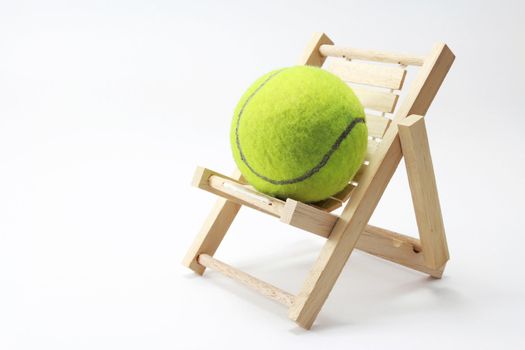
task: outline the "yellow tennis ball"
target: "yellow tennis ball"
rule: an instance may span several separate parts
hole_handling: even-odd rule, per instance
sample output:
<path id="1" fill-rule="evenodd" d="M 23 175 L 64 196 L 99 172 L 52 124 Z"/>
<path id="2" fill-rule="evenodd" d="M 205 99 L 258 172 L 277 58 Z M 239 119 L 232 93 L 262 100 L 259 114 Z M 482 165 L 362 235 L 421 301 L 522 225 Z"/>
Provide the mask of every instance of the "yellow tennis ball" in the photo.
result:
<path id="1" fill-rule="evenodd" d="M 368 135 L 364 110 L 351 88 L 337 76 L 319 68 L 307 66 L 297 66 L 273 71 L 259 78 L 244 94 L 238 104 L 232 121 L 230 138 L 234 159 L 245 179 L 259 191 L 281 198 L 291 198 L 305 202 L 315 202 L 326 198 L 340 191 L 348 184 L 364 161 L 367 147 Z"/>

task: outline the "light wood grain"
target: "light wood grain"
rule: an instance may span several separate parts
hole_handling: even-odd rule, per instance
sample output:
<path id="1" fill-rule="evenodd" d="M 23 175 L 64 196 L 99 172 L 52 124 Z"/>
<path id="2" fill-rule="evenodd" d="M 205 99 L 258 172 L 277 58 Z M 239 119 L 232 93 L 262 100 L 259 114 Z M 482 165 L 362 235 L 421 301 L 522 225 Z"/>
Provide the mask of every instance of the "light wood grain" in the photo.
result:
<path id="1" fill-rule="evenodd" d="M 331 212 L 341 207 L 344 203 L 340 200 L 336 198 L 332 197 L 330 197 L 326 199 L 318 202 L 312 203 L 310 204 L 313 206 L 322 210 L 329 212 Z"/>
<path id="2" fill-rule="evenodd" d="M 323 33 L 319 32 L 314 34 L 305 49 L 298 63 L 300 65 L 305 65 L 321 67 L 327 58 L 321 54 L 319 50 L 320 46 L 326 44 L 334 44 L 327 35 Z"/>
<path id="3" fill-rule="evenodd" d="M 341 59 L 336 59 L 328 66 L 327 70 L 340 77 L 343 81 L 360 84 L 397 90 L 401 90 L 406 74 L 406 70 L 398 66 L 361 63 L 355 62 L 351 62 Z"/>
<path id="4" fill-rule="evenodd" d="M 269 214 L 277 217 L 281 217 L 281 211 L 284 206 L 284 201 L 261 193 L 257 191 L 250 186 L 241 184 L 233 179 L 221 174 L 205 168 L 197 168 L 195 173 L 193 185 L 197 187 L 225 198 L 231 201 Z"/>
<path id="5" fill-rule="evenodd" d="M 218 198 L 213 208 L 204 223 L 200 231 L 185 256 L 182 263 L 191 269 L 196 273 L 202 275 L 206 268 L 197 262 L 197 257 L 201 254 L 205 253 L 211 255 L 213 255 L 222 241 L 231 224 L 236 216 L 240 208 L 240 204 L 232 202 L 224 198 Z M 236 170 L 232 176 L 233 179 L 240 181 L 242 178 L 240 171 Z M 204 177 L 197 172 L 194 177 L 194 182 Z M 204 173 L 204 168 L 200 170 Z"/>
<path id="6" fill-rule="evenodd" d="M 377 89 L 368 88 L 352 86 L 352 89 L 360 101 L 363 106 L 370 109 L 381 112 L 392 113 L 395 109 L 398 99 L 399 95 L 389 92 L 381 91 Z"/>
<path id="7" fill-rule="evenodd" d="M 293 295 L 274 286 L 268 283 L 254 277 L 233 267 L 206 254 L 200 254 L 197 261 L 202 265 L 221 273 L 228 277 L 240 282 L 265 296 L 282 304 L 288 307 L 292 305 L 294 301 L 294 297 Z"/>
<path id="8" fill-rule="evenodd" d="M 337 217 L 325 211 L 306 204 L 289 199 L 286 202 L 259 192 L 228 177 L 208 169 L 201 168 L 197 168 L 194 184 L 197 187 L 225 198 L 234 203 L 241 204 L 279 218 L 284 222 L 310 232 L 326 237 L 330 231 Z"/>
<path id="9" fill-rule="evenodd" d="M 329 43 L 320 46 L 319 51 L 323 56 L 342 57 L 350 59 L 354 59 L 371 61 L 389 63 L 397 63 L 407 65 L 422 66 L 425 60 L 425 57 L 413 55 L 394 53 L 383 51 L 361 49 L 337 46 Z"/>
<path id="10" fill-rule="evenodd" d="M 397 119 L 401 116 L 408 116 L 413 114 L 418 115 L 425 116 L 427 111 L 439 89 L 455 58 L 454 55 L 445 43 L 439 43 L 434 46 L 425 63 L 424 67 L 422 67 L 412 83 L 405 98 L 396 113 Z M 432 79 L 426 79 L 425 76 L 437 77 Z M 439 51 L 439 55 L 435 54 Z M 429 74 L 421 74 L 425 72 Z"/>
<path id="11" fill-rule="evenodd" d="M 335 198 L 343 202 L 346 202 L 350 197 L 352 193 L 356 186 L 351 184 L 348 184 L 344 189 L 333 196 Z M 362 168 L 364 166 L 363 164 Z"/>
<path id="12" fill-rule="evenodd" d="M 282 211 L 281 221 L 288 224 L 327 238 L 331 232 L 334 225 L 338 218 L 337 216 L 330 213 L 313 207 L 307 204 L 291 199 L 287 199 L 283 210 Z"/>
<path id="13" fill-rule="evenodd" d="M 355 188 L 359 186 L 359 183 L 366 172 L 367 170 L 367 165 L 363 165 L 357 172 L 349 183 L 343 191 L 345 191 L 346 197 L 340 199 L 345 199 L 345 201 L 348 200 L 355 190 Z"/>
<path id="14" fill-rule="evenodd" d="M 423 254 L 413 255 L 414 251 L 421 252 L 421 247 L 419 240 L 387 230 L 381 229 L 375 226 L 367 225 L 365 229 L 367 233 L 365 237 L 361 237 L 356 248 L 361 249 L 378 256 L 424 272 L 432 270 L 421 263 Z M 327 238 L 329 237 L 338 218 L 337 216 L 318 209 L 310 205 L 296 201 L 292 199 L 287 199 L 285 203 L 280 200 L 277 201 L 281 215 L 280 220 L 283 222 L 314 234 Z M 210 180 L 211 186 L 217 186 L 220 192 L 223 180 L 219 178 L 224 176 L 212 171 L 208 171 L 209 174 L 215 174 L 210 176 Z M 273 215 L 265 210 L 263 202 L 255 202 L 253 206 L 259 206 L 259 210 L 268 214 Z M 241 184 L 236 182 L 236 186 L 244 186 Z M 264 194 L 257 192 L 258 196 Z M 217 194 L 222 195 L 219 191 Z M 399 250 L 394 249 L 401 247 Z"/>
<path id="15" fill-rule="evenodd" d="M 370 254 L 390 261 L 404 266 L 430 275 L 437 278 L 441 277 L 443 270 L 442 268 L 429 268 L 425 263 L 420 241 L 414 238 L 400 234 L 395 232 L 370 225 L 367 226 L 361 235 L 355 248 Z"/>
<path id="16" fill-rule="evenodd" d="M 409 183 L 419 232 L 422 244 L 425 263 L 429 268 L 436 269 L 444 265 L 449 258 L 447 243 L 433 167 L 424 119 L 420 116 L 412 115 L 402 121 L 398 124 L 400 138 L 406 166 Z"/>
<path id="17" fill-rule="evenodd" d="M 380 197 L 397 166 L 396 160 L 401 158 L 401 151 L 396 133 L 390 135 L 393 146 L 382 150 L 383 156 L 376 158 L 377 162 L 371 164 L 370 168 L 354 191 L 352 198 L 348 203 L 334 227 L 301 291 L 296 298 L 296 303 L 290 308 L 289 317 L 297 322 L 300 326 L 309 329 L 332 288 L 344 265 L 366 225 Z"/>
<path id="18" fill-rule="evenodd" d="M 370 115 L 366 115 L 366 122 L 368 130 L 368 135 L 372 137 L 381 138 L 383 137 L 385 132 L 390 124 L 391 120 L 383 116 L 372 115 L 368 114 Z"/>
<path id="19" fill-rule="evenodd" d="M 368 142 L 367 149 L 367 153 L 365 159 L 371 161 L 374 155 L 374 154 L 377 150 L 382 140 L 380 139 L 369 139 Z M 363 167 L 363 166 L 361 168 L 365 169 Z"/>
<path id="20" fill-rule="evenodd" d="M 402 157 L 401 147 L 398 134 L 397 123 L 408 116 L 413 109 L 427 109 L 437 92 L 434 86 L 439 86 L 444 79 L 452 61 L 444 46 L 436 46 L 428 57 L 418 73 L 415 83 L 404 102 L 403 107 L 396 115 L 394 121 L 388 129 L 369 167 L 367 167 L 357 187 L 352 195 L 352 200 L 347 204 L 322 250 L 294 303 L 289 309 L 289 317 L 294 320 L 302 327 L 309 329 L 313 323 L 358 240 L 365 228 L 386 187 L 397 167 Z M 436 63 L 440 69 L 435 68 Z"/>

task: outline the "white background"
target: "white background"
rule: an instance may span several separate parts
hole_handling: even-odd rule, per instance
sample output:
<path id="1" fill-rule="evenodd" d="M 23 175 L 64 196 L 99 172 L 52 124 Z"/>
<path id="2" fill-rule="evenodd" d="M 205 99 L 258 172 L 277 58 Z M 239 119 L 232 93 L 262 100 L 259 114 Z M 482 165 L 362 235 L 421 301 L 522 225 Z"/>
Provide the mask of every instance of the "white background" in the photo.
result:
<path id="1" fill-rule="evenodd" d="M 523 315 L 525 311 L 524 250 L 524 125 L 525 31 L 523 2 L 394 1 L 344 1 L 179 2 L 173 1 L 0 2 L 0 349 L 281 349 L 476 348 L 524 349 Z M 306 332 L 287 319 L 286 309 L 213 272 L 199 278 L 179 264 L 214 201 L 213 195 L 190 187 L 191 175 L 198 164 L 228 174 L 234 167 L 228 143 L 229 124 L 236 101 L 254 79 L 273 68 L 294 65 L 314 31 L 325 31 L 335 42 L 350 46 L 426 54 L 435 42 L 446 41 L 458 57 L 427 116 L 427 123 L 451 256 L 443 280 L 437 280 L 358 252 L 353 254 L 311 332 Z M 324 241 L 249 209 L 243 209 L 216 256 L 296 294 Z M 402 164 L 371 222 L 408 234 L 417 234 L 405 172 Z"/>

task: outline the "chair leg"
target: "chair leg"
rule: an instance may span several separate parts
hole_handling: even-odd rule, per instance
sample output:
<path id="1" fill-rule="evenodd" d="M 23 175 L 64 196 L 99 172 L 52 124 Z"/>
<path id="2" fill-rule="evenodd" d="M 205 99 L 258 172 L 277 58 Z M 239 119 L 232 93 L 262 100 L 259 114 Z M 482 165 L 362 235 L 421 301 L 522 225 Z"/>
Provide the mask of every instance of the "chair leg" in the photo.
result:
<path id="1" fill-rule="evenodd" d="M 205 267 L 198 263 L 198 255 L 203 254 L 213 256 L 224 237 L 231 224 L 235 218 L 241 206 L 240 204 L 235 203 L 223 198 L 219 198 L 203 225 L 200 232 L 189 249 L 182 263 L 201 276 L 205 272 Z M 242 176 L 238 169 L 231 177 L 236 180 L 241 180 Z"/>
<path id="2" fill-rule="evenodd" d="M 360 180 L 359 185 L 354 191 L 353 198 L 346 206 L 336 223 L 306 281 L 289 310 L 289 317 L 302 327 L 309 329 L 312 325 L 341 272 L 355 246 L 361 234 L 364 230 L 385 189 L 396 169 L 402 157 L 401 148 L 396 128 L 387 133 L 373 160 L 363 174 Z"/>
<path id="3" fill-rule="evenodd" d="M 293 304 L 289 309 L 289 318 L 305 329 L 310 329 L 329 294 L 355 246 L 362 230 L 355 230 L 342 234 L 337 235 L 334 227 L 334 231 L 325 244 L 301 291 L 296 297 Z"/>
<path id="4" fill-rule="evenodd" d="M 413 115 L 398 123 L 399 134 L 406 165 L 408 178 L 420 237 L 424 262 L 429 268 L 442 271 L 431 275 L 439 279 L 449 256 L 448 249 L 436 183 L 425 125 L 424 117 Z"/>

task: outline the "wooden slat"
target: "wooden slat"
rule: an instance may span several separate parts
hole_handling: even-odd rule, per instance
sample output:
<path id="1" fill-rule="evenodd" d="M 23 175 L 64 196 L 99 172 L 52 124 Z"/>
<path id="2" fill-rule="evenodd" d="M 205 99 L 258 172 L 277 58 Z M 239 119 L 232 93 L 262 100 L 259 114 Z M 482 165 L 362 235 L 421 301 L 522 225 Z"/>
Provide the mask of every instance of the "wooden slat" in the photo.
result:
<path id="1" fill-rule="evenodd" d="M 182 263 L 191 269 L 196 273 L 202 275 L 206 268 L 197 262 L 197 257 L 203 253 L 213 255 L 222 241 L 226 233 L 237 214 L 241 206 L 240 204 L 230 201 L 225 198 L 218 198 L 215 205 L 209 214 L 202 227 L 184 258 Z M 233 180 L 242 180 L 242 175 L 237 168 L 232 177 Z M 202 178 L 202 173 L 198 169 L 194 177 L 194 181 L 197 181 L 197 178 Z M 205 169 L 200 168 L 202 172 Z"/>
<path id="2" fill-rule="evenodd" d="M 277 217 L 281 217 L 281 211 L 284 206 L 284 201 L 261 193 L 257 191 L 250 186 L 240 184 L 234 179 L 205 168 L 197 167 L 194 177 L 193 186 L 200 188 L 235 202 Z"/>
<path id="3" fill-rule="evenodd" d="M 358 172 L 354 176 L 350 182 L 344 189 L 332 196 L 322 201 L 314 203 L 313 205 L 325 211 L 330 212 L 341 207 L 350 197 L 353 191 L 356 187 L 356 183 L 358 183 L 361 175 L 367 165 L 362 165 Z M 370 154 L 368 157 L 369 158 L 373 157 Z"/>
<path id="4" fill-rule="evenodd" d="M 337 59 L 331 63 L 327 70 L 338 76 L 344 81 L 353 83 L 362 84 L 397 90 L 401 90 L 406 74 L 406 69 L 401 68 L 400 66 L 384 65 L 351 62 L 341 59 Z"/>
<path id="5" fill-rule="evenodd" d="M 350 198 L 351 194 L 355 188 L 356 186 L 349 183 L 344 189 L 333 196 L 335 198 L 341 201 L 341 202 L 345 202 Z"/>
<path id="6" fill-rule="evenodd" d="M 449 258 L 447 243 L 437 189 L 424 120 L 421 116 L 412 115 L 402 121 L 398 125 L 400 138 L 407 171 L 418 228 L 423 247 L 425 264 L 431 268 L 438 268 L 444 265 Z"/>
<path id="7" fill-rule="evenodd" d="M 353 86 L 351 87 L 363 106 L 366 108 L 372 109 L 381 112 L 392 113 L 395 109 L 399 96 L 393 93 L 366 88 Z"/>
<path id="8" fill-rule="evenodd" d="M 420 240 L 416 238 L 398 233 L 390 230 L 371 225 L 366 225 L 365 231 L 369 237 L 374 237 L 382 239 L 387 239 L 392 241 L 388 244 L 394 247 L 399 247 L 404 246 L 414 253 L 420 253 L 422 250 L 422 246 Z M 362 243 L 361 246 L 363 248 L 366 246 Z"/>
<path id="9" fill-rule="evenodd" d="M 393 53 L 382 51 L 360 49 L 336 46 L 329 44 L 322 44 L 319 49 L 320 53 L 324 56 L 339 57 L 354 59 L 388 63 L 397 63 L 407 65 L 422 66 L 425 60 L 425 57 L 405 54 Z"/>
<path id="10" fill-rule="evenodd" d="M 343 202 L 335 198 L 331 197 L 330 197 L 326 199 L 318 202 L 312 203 L 310 205 L 327 212 L 331 212 L 339 208 L 343 205 Z"/>
<path id="11" fill-rule="evenodd" d="M 382 116 L 372 115 L 368 114 L 370 115 L 366 115 L 366 122 L 368 129 L 368 135 L 372 137 L 382 138 L 387 129 L 391 122 L 391 120 L 387 118 Z"/>
<path id="12" fill-rule="evenodd" d="M 357 187 L 362 178 L 366 171 L 367 166 L 365 166 L 363 165 L 354 176 L 352 180 L 350 182 L 348 186 L 349 187 L 353 187 L 353 188 Z M 353 189 L 350 190 L 353 192 Z"/>
<path id="13" fill-rule="evenodd" d="M 274 286 L 268 283 L 254 277 L 233 267 L 206 254 L 201 254 L 198 258 L 199 264 L 212 269 L 223 274 L 228 277 L 240 282 L 267 297 L 289 307 L 294 303 L 294 297 L 293 295 Z"/>
<path id="14" fill-rule="evenodd" d="M 367 154 L 366 159 L 368 160 L 372 159 L 372 158 L 374 154 L 377 150 L 380 144 L 379 140 L 371 139 L 369 139 L 368 142 L 367 150 Z"/>

